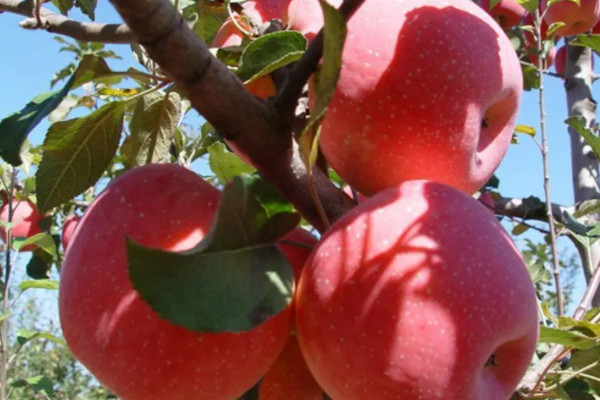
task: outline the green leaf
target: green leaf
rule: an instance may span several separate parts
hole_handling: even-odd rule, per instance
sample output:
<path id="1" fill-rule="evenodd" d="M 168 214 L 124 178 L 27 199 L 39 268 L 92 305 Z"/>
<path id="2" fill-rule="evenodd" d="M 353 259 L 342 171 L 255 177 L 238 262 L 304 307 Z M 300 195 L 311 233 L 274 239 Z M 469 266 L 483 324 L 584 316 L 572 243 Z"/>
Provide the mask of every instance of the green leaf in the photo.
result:
<path id="1" fill-rule="evenodd" d="M 58 106 L 68 93 L 71 88 L 74 81 L 74 75 L 61 90 L 42 94 L 36 97 L 21 110 L 12 114 L 0 121 L 0 157 L 12 165 L 17 166 L 22 163 L 20 152 L 23 145 L 29 133 L 48 115 Z"/>
<path id="2" fill-rule="evenodd" d="M 596 199 L 590 199 L 592 200 L 587 200 L 581 203 L 576 210 L 573 215 L 574 217 L 579 218 L 591 214 L 595 214 L 600 212 L 600 200 Z"/>
<path id="3" fill-rule="evenodd" d="M 564 122 L 568 125 L 581 135 L 585 140 L 591 147 L 594 153 L 599 160 L 600 158 L 600 138 L 595 135 L 589 128 L 587 128 L 585 119 L 581 116 L 574 116 L 569 118 Z"/>
<path id="4" fill-rule="evenodd" d="M 559 328 L 568 328 L 571 330 L 576 330 L 587 336 L 594 336 L 600 339 L 600 324 L 593 323 L 589 321 L 583 320 L 576 320 L 572 318 L 564 316 L 558 317 Z"/>
<path id="5" fill-rule="evenodd" d="M 590 48 L 596 52 L 600 52 L 600 35 L 594 34 L 580 34 L 573 40 L 569 42 L 570 45 L 581 46 Z"/>
<path id="6" fill-rule="evenodd" d="M 567 212 L 563 212 L 563 216 L 566 222 L 565 226 L 571 233 L 573 237 L 577 240 L 583 245 L 589 247 L 599 239 L 600 239 L 600 224 L 593 225 L 589 226 L 581 223 L 576 220 Z"/>
<path id="7" fill-rule="evenodd" d="M 184 8 L 182 13 L 186 22 L 191 29 L 195 31 L 198 36 L 207 44 L 211 44 L 216 33 L 229 15 L 224 3 L 210 2 L 204 0 Z"/>
<path id="8" fill-rule="evenodd" d="M 40 375 L 39 376 L 29 377 L 31 378 L 22 379 L 11 382 L 11 387 L 29 387 L 33 389 L 35 393 L 40 393 L 44 395 L 48 398 L 51 398 L 54 394 L 53 383 L 46 376 Z"/>
<path id="9" fill-rule="evenodd" d="M 322 64 L 315 76 L 314 83 L 316 98 L 315 106 L 311 110 L 311 115 L 310 119 L 301 135 L 300 144 L 303 154 L 306 159 L 310 159 L 315 153 L 312 149 L 316 147 L 314 144 L 317 134 L 314 129 L 323 119 L 336 88 L 339 77 L 342 60 L 342 53 L 347 31 L 344 17 L 334 8 L 325 2 L 320 0 L 321 6 L 323 10 L 325 20 L 324 33 L 323 58 Z"/>
<path id="10" fill-rule="evenodd" d="M 547 37 L 552 37 L 558 30 L 566 25 L 564 22 L 560 21 L 558 22 L 552 23 L 548 28 L 546 32 Z"/>
<path id="11" fill-rule="evenodd" d="M 56 247 L 52 236 L 47 233 L 40 233 L 26 239 L 21 239 L 15 238 L 13 241 L 13 247 L 16 251 L 26 246 L 35 244 L 40 248 L 46 252 L 51 255 L 56 255 Z"/>
<path id="12" fill-rule="evenodd" d="M 536 67 L 529 65 L 521 64 L 523 74 L 524 90 L 529 91 L 534 89 L 538 89 L 540 85 L 540 80 L 537 69 Z"/>
<path id="13" fill-rule="evenodd" d="M 531 13 L 534 14 L 539 5 L 539 0 L 517 0 L 518 3 Z"/>
<path id="14" fill-rule="evenodd" d="M 536 133 L 536 129 L 533 127 L 525 125 L 517 125 L 515 128 L 515 132 L 525 134 L 530 136 L 535 137 Z"/>
<path id="15" fill-rule="evenodd" d="M 75 0 L 75 5 L 81 10 L 83 14 L 87 15 L 92 21 L 95 20 L 95 11 L 97 4 L 97 0 Z"/>
<path id="16" fill-rule="evenodd" d="M 554 343 L 579 349 L 588 349 L 594 347 L 596 344 L 596 340 L 592 338 L 585 336 L 575 332 L 542 326 L 540 328 L 540 333 L 539 342 L 544 343 Z"/>
<path id="17" fill-rule="evenodd" d="M 105 105 L 86 117 L 56 123 L 51 126 L 43 145 L 43 157 L 36 175 L 36 180 L 38 203 L 41 212 L 45 212 L 82 193 L 96 182 L 109 165 L 117 150 L 122 129 L 125 107 L 123 102 L 114 102 Z"/>
<path id="18" fill-rule="evenodd" d="M 52 0 L 53 5 L 55 5 L 63 15 L 67 15 L 69 11 L 73 8 L 74 4 L 74 0 Z"/>
<path id="19" fill-rule="evenodd" d="M 303 55 L 307 45 L 307 40 L 301 33 L 293 31 L 281 31 L 264 35 L 251 42 L 244 50 L 241 56 L 238 74 L 240 78 L 246 82 L 250 82 L 275 70 L 298 60 Z"/>
<path id="20" fill-rule="evenodd" d="M 54 290 L 58 290 L 59 286 L 59 282 L 55 280 L 45 279 L 41 279 L 39 280 L 31 280 L 23 281 L 19 284 L 19 288 L 20 288 L 22 292 L 32 288 L 39 289 Z"/>
<path id="21" fill-rule="evenodd" d="M 286 258 L 272 242 L 295 227 L 299 221 L 299 216 L 291 210 L 289 203 L 281 201 L 281 195 L 260 178 L 251 176 L 235 177 L 225 190 L 212 229 L 196 249 L 182 253 L 176 253 L 140 247 L 128 239 L 127 246 L 130 279 L 141 297 L 162 317 L 189 329 L 204 332 L 237 332 L 249 330 L 280 312 L 290 304 L 293 281 L 293 273 Z"/>
<path id="22" fill-rule="evenodd" d="M 75 72 L 75 81 L 73 85 L 73 89 L 92 81 L 98 81 L 110 85 L 117 84 L 122 80 L 122 76 L 115 75 L 103 58 L 90 54 L 85 54 L 81 60 Z"/>
<path id="23" fill-rule="evenodd" d="M 48 279 L 50 271 L 55 258 L 55 254 L 50 254 L 43 250 L 38 248 L 39 249 L 34 249 L 32 256 L 26 266 L 26 271 L 28 276 L 34 279 L 39 280 Z"/>
<path id="24" fill-rule="evenodd" d="M 41 339 L 45 339 L 55 343 L 59 345 L 65 346 L 66 344 L 64 340 L 50 333 L 46 332 L 35 331 L 20 329 L 17 334 L 17 343 L 22 346 L 29 342 L 33 340 Z"/>
<path id="25" fill-rule="evenodd" d="M 252 173 L 256 171 L 255 168 L 245 163 L 235 154 L 227 151 L 225 145 L 220 142 L 216 142 L 208 147 L 209 159 L 209 164 L 212 172 L 214 173 L 221 184 L 227 184 L 231 179 L 244 173 Z"/>
<path id="26" fill-rule="evenodd" d="M 528 265 L 527 268 L 529 273 L 532 281 L 534 284 L 541 283 L 548 283 L 552 278 L 552 274 L 547 270 L 542 262 L 536 262 Z"/>
<path id="27" fill-rule="evenodd" d="M 569 367 L 575 370 L 579 370 L 586 368 L 585 374 L 596 378 L 596 380 L 589 379 L 587 383 L 591 385 L 595 391 L 600 391 L 600 365 L 592 366 L 592 364 L 597 363 L 600 358 L 600 345 L 590 349 L 574 351 L 571 356 L 569 362 Z"/>
<path id="28" fill-rule="evenodd" d="M 173 92 L 167 93 L 153 92 L 142 97 L 137 103 L 130 123 L 131 141 L 131 151 L 128 155 L 132 167 L 153 163 L 169 162 L 170 158 L 169 150 L 182 115 L 180 94 Z"/>
<path id="29" fill-rule="evenodd" d="M 527 224 L 521 223 L 514 226 L 514 228 L 512 230 L 512 234 L 516 236 L 520 235 L 520 234 L 524 233 L 529 230 L 529 226 Z"/>

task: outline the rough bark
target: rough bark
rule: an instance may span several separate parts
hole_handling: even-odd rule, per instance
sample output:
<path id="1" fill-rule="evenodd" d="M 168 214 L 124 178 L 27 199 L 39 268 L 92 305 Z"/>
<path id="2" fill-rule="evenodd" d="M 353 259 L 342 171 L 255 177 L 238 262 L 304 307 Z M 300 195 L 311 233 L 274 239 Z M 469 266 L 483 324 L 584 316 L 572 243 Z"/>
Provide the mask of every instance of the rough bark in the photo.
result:
<path id="1" fill-rule="evenodd" d="M 218 130 L 233 148 L 247 156 L 262 175 L 282 192 L 296 207 L 301 214 L 318 230 L 323 231 L 325 226 L 311 197 L 308 185 L 308 170 L 300 155 L 298 147 L 293 140 L 291 120 L 282 117 L 271 102 L 261 101 L 248 92 L 239 78 L 209 52 L 208 47 L 188 28 L 183 19 L 168 0 L 111 0 L 114 5 L 150 56 L 190 99 L 192 106 Z M 351 199 L 335 186 L 321 170 L 313 169 L 313 181 L 329 222 L 335 221 L 354 205 Z"/>
<path id="2" fill-rule="evenodd" d="M 40 15 L 43 23 L 40 27 L 37 20 L 33 16 L 34 3 L 30 0 L 23 1 L 15 0 L 0 0 L 0 12 L 8 12 L 28 17 L 20 23 L 20 26 L 26 29 L 42 29 L 52 33 L 55 33 L 71 37 L 78 40 L 120 44 L 131 43 L 135 41 L 135 37 L 128 27 L 122 24 L 85 23 L 72 20 L 62 15 L 56 14 L 45 8 L 41 8 Z"/>
<path id="3" fill-rule="evenodd" d="M 592 52 L 589 48 L 574 46 L 569 46 L 568 51 L 565 86 L 569 116 L 583 116 L 590 127 L 594 123 L 596 104 L 592 96 L 593 71 L 592 66 Z M 598 184 L 598 176 L 599 172 L 598 161 L 590 147 L 575 130 L 569 129 L 571 152 L 572 175 L 574 196 L 575 201 L 579 202 L 600 197 L 600 190 Z M 600 243 L 597 242 L 590 251 L 576 242 L 582 261 L 585 276 L 588 284 L 594 269 L 600 260 Z M 595 215 L 589 217 L 587 222 L 600 222 L 600 216 Z M 595 306 L 600 305 L 600 295 L 596 294 L 593 302 Z"/>

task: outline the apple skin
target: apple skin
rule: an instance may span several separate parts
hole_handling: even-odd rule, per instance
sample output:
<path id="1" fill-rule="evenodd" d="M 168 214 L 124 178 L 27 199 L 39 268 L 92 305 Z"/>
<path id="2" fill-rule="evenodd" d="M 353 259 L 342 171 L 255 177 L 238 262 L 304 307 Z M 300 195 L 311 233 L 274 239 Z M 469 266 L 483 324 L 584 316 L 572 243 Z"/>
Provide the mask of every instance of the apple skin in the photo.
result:
<path id="1" fill-rule="evenodd" d="M 312 376 L 301 353 L 296 334 L 290 336 L 281 354 L 262 380 L 259 389 L 259 400 L 322 400 L 322 390 Z M 279 246 L 290 260 L 296 260 L 292 264 L 294 268 L 294 276 L 296 284 L 300 277 L 302 268 L 312 252 L 312 248 L 317 244 L 317 239 L 304 229 L 297 228 L 285 236 L 282 240 L 299 243 L 311 247 L 311 249 L 279 242 Z"/>
<path id="2" fill-rule="evenodd" d="M 481 0 L 480 7 L 490 14 L 498 23 L 503 29 L 509 29 L 519 24 L 528 14 L 527 10 L 523 7 L 515 0 L 500 0 L 490 11 L 490 0 Z"/>
<path id="3" fill-rule="evenodd" d="M 244 9 L 247 13 L 263 23 L 267 22 L 273 19 L 279 19 L 290 29 L 301 32 L 310 43 L 323 26 L 324 20 L 322 10 L 318 0 L 259 0 L 255 1 L 248 1 L 243 4 Z M 331 5 L 337 8 L 342 4 L 343 0 L 325 0 Z"/>
<path id="4" fill-rule="evenodd" d="M 580 34 L 592 29 L 600 19 L 600 0 L 581 0 L 579 5 L 570 1 L 561 1 L 554 3 L 548 7 L 547 0 L 543 0 L 541 4 L 542 10 L 545 14 L 544 19 L 548 25 L 559 22 L 564 22 L 566 25 L 560 28 L 556 31 L 557 36 L 566 36 Z"/>
<path id="5" fill-rule="evenodd" d="M 292 335 L 283 350 L 276 362 L 262 380 L 259 389 L 259 396 L 260 400 L 323 400 L 323 391 L 309 371 L 300 349 L 296 335 Z"/>
<path id="6" fill-rule="evenodd" d="M 155 164 L 129 171 L 112 182 L 87 210 L 69 247 L 61 273 L 59 300 L 60 319 L 65 339 L 73 354 L 108 388 L 124 400 L 233 400 L 254 385 L 276 359 L 288 338 L 291 325 L 291 306 L 252 330 L 242 333 L 197 333 L 175 325 L 161 318 L 143 301 L 132 287 L 128 277 L 125 243 L 126 236 L 145 246 L 175 251 L 190 249 L 204 237 L 210 227 L 220 199 L 220 192 L 185 168 L 167 164 Z"/>
<path id="7" fill-rule="evenodd" d="M 469 0 L 422 0 L 406 1 L 383 0 L 364 2 L 348 22 L 348 35 L 343 52 L 341 75 L 322 127 L 320 146 L 329 164 L 348 184 L 367 196 L 410 179 L 434 179 L 473 194 L 487 181 L 502 159 L 511 140 L 522 89 L 522 73 L 517 55 L 505 34 L 486 12 Z"/>
<path id="8" fill-rule="evenodd" d="M 66 251 L 70 243 L 76 228 L 78 224 L 82 217 L 77 215 L 70 215 L 65 221 L 63 225 L 62 232 L 61 240 L 64 250 Z"/>
<path id="9" fill-rule="evenodd" d="M 313 376 L 333 400 L 449 399 L 456 400 L 508 400 L 532 359 L 538 335 L 538 322 L 535 290 L 519 252 L 497 220 L 476 200 L 448 186 L 430 181 L 410 181 L 380 193 L 356 207 L 335 223 L 321 240 L 304 268 L 296 296 L 296 323 L 301 348 Z M 493 356 L 495 365 L 486 365 Z"/>
<path id="10" fill-rule="evenodd" d="M 26 239 L 42 232 L 39 224 L 43 217 L 34 203 L 28 200 L 13 200 L 12 204 L 13 208 L 13 215 L 12 220 L 14 225 L 11 230 L 11 238 Z M 7 202 L 0 207 L 0 219 L 6 223 L 9 219 L 9 207 Z M 6 243 L 7 237 L 7 233 L 5 227 L 0 227 L 0 236 L 2 241 Z M 25 252 L 34 250 L 37 246 L 33 244 L 31 245 L 27 245 L 20 249 L 20 252 Z"/>

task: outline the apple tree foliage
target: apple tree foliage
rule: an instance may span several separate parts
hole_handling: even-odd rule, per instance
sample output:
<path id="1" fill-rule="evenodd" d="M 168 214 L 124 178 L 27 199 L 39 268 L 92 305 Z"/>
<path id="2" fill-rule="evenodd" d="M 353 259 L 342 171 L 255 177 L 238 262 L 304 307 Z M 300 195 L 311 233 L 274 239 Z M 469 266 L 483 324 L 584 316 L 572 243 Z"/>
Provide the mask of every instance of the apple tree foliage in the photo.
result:
<path id="1" fill-rule="evenodd" d="M 209 235 L 193 253 L 174 257 L 129 243 L 130 266 L 134 287 L 153 302 L 152 306 L 172 321 L 192 329 L 216 331 L 249 329 L 254 322 L 247 317 L 252 310 L 246 306 L 228 310 L 227 315 L 198 315 L 192 266 L 209 265 L 215 256 L 229 267 L 256 256 L 280 258 L 271 243 L 298 224 L 300 217 L 291 204 L 255 173 L 257 169 L 231 152 L 221 133 L 207 121 L 197 122 L 189 99 L 173 84 L 142 46 L 129 42 L 134 61 L 126 70 L 113 69 L 110 62 L 121 57 L 98 42 L 77 41 L 64 36 L 56 36 L 62 50 L 73 53 L 73 61 L 56 73 L 51 83 L 52 91 L 43 93 L 0 121 L 1 188 L 19 199 L 32 199 L 45 216 L 41 223 L 44 232 L 26 240 L 14 240 L 13 247 L 3 246 L 10 262 L 3 264 L 7 272 L 18 251 L 31 243 L 37 246 L 26 266 L 28 278 L 20 282 L 8 282 L 8 272 L 4 274 L 4 320 L 27 326 L 10 313 L 23 290 L 56 290 L 63 254 L 60 244 L 61 226 L 69 215 L 83 212 L 107 184 L 127 170 L 150 163 L 171 162 L 188 167 L 200 163 L 208 168 L 205 178 L 225 192 L 220 217 Z M 600 309 L 584 304 L 574 316 L 557 315 L 558 297 L 552 283 L 550 239 L 538 243 L 528 239 L 521 249 L 540 297 L 541 332 L 537 355 L 531 370 L 554 348 L 554 368 L 537 375 L 536 394 L 565 399 L 600 399 Z M 93 399 L 108 398 L 106 393 L 95 387 L 68 356 L 58 332 L 35 331 L 34 327 L 10 330 L 3 350 L 11 354 L 2 359 L 10 371 L 3 379 L 15 393 L 35 393 L 36 398 L 61 398 L 70 390 L 70 396 Z M 271 25 L 273 32 L 261 34 L 257 40 L 244 40 L 240 46 L 212 50 L 216 58 L 247 83 L 267 75 L 289 73 L 290 67 L 307 55 L 307 42 L 299 32 L 281 31 Z M 317 136 L 315 128 L 322 119 L 339 73 L 341 46 L 345 33 L 343 17 L 330 10 L 325 29 L 338 40 L 325 40 L 317 88 L 319 100 L 299 138 L 301 151 L 311 164 L 319 163 L 315 144 Z M 569 237 L 585 249 L 591 249 L 600 237 L 600 225 L 595 217 L 600 211 L 600 201 L 592 197 L 570 207 L 558 207 L 557 234 Z M 189 27 L 205 42 L 209 44 L 238 1 L 174 0 Z M 502 195 L 497 182 L 490 181 L 487 187 L 498 205 L 494 212 L 511 227 L 515 237 L 530 229 L 548 231 L 544 221 L 545 204 L 537 198 L 524 199 L 526 212 L 519 216 L 500 206 L 511 202 Z M 525 60 L 526 34 L 535 32 L 533 25 L 520 25 L 506 31 L 521 59 L 526 90 L 539 90 L 548 71 Z M 600 143 L 596 128 L 574 115 L 565 122 L 584 138 L 596 156 L 600 158 Z M 160 262 L 142 271 L 137 264 L 151 264 L 158 258 L 190 269 L 162 290 Z M 94 21 L 97 2 L 89 0 L 51 0 L 52 6 L 66 16 L 75 7 Z M 290 302 L 289 293 L 268 294 L 261 299 L 273 315 Z M 45 117 L 52 121 L 42 144 L 33 147 L 26 138 Z M 580 34 L 570 44 L 600 52 L 600 35 Z M 542 58 L 546 57 L 556 43 L 552 35 L 561 26 L 549 26 L 549 36 L 540 44 Z M 572 292 L 572 282 L 565 283 L 562 298 L 575 306 L 581 302 Z M 236 304 L 254 303 L 256 293 L 237 291 Z M 579 266 L 570 256 L 561 255 L 561 267 L 568 272 Z M 518 125 L 515 133 L 538 137 L 536 128 Z M 532 13 L 538 8 L 538 0 L 517 0 Z M 284 260 L 279 260 L 277 275 L 289 277 L 290 271 Z M 86 389 L 68 389 L 67 378 L 91 387 Z M 222 267 L 213 279 L 226 279 L 234 272 Z M 46 367 L 35 366 L 40 354 L 49 355 Z M 345 183 L 331 170 L 329 176 L 339 187 Z M 245 249 L 234 257 L 227 255 L 226 249 Z M 243 242 L 229 232 L 242 229 Z M 211 326 L 198 325 L 198 321 L 212 321 Z M 171 313 L 173 301 L 182 306 Z M 255 285 L 268 287 L 269 282 L 263 281 Z M 515 135 L 514 142 L 526 139 Z M 7 230 L 11 222 L 2 221 Z"/>

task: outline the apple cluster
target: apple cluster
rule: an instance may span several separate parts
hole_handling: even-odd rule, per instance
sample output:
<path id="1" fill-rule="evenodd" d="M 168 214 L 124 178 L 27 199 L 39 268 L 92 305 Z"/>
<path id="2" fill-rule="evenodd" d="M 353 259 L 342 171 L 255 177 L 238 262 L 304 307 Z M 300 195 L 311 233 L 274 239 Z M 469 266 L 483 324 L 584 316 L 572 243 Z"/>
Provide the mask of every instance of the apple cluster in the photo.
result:
<path id="1" fill-rule="evenodd" d="M 544 67 L 548 68 L 554 65 L 558 76 L 564 77 L 566 72 L 566 54 L 567 49 L 566 44 L 557 49 L 557 45 L 560 39 L 564 37 L 585 33 L 590 31 L 595 34 L 600 33 L 600 0 L 582 0 L 577 2 L 569 1 L 559 1 L 551 2 L 547 0 L 542 0 L 539 7 L 539 11 L 543 18 L 541 22 L 541 32 L 542 40 L 551 42 L 552 46 L 546 50 L 544 55 L 545 63 Z M 523 44 L 521 51 L 525 60 L 537 66 L 539 60 L 536 40 L 531 31 L 534 26 L 534 17 L 516 0 L 500 0 L 494 4 L 489 0 L 479 0 L 479 5 L 493 17 L 504 30 L 515 32 L 520 25 L 529 27 L 529 30 L 523 30 Z M 548 32 L 549 26 L 554 26 L 550 35 Z"/>
<path id="2" fill-rule="evenodd" d="M 538 333 L 536 294 L 519 251 L 488 208 L 471 197 L 486 183 L 502 160 L 512 137 L 522 89 L 522 76 L 518 58 L 502 28 L 484 10 L 469 0 L 365 0 L 348 21 L 340 78 L 322 126 L 319 145 L 330 166 L 351 186 L 367 197 L 337 222 L 318 240 L 300 227 L 283 238 L 286 242 L 303 243 L 315 249 L 277 244 L 292 266 L 298 283 L 292 304 L 257 327 L 241 333 L 200 333 L 171 323 L 154 312 L 133 287 L 128 275 L 125 237 L 147 247 L 173 251 L 190 250 L 206 236 L 219 206 L 221 192 L 187 169 L 169 164 L 151 165 L 129 171 L 113 181 L 88 208 L 69 241 L 61 275 L 59 310 L 64 336 L 74 355 L 105 385 L 124 400 L 234 400 L 258 382 L 261 400 L 320 400 L 324 391 L 334 400 L 448 399 L 453 400 L 508 400 L 533 357 Z M 261 23 L 275 18 L 311 39 L 324 23 L 318 0 L 262 0 L 243 3 L 246 14 Z M 214 39 L 216 47 L 241 45 L 244 20 L 228 20 Z"/>

